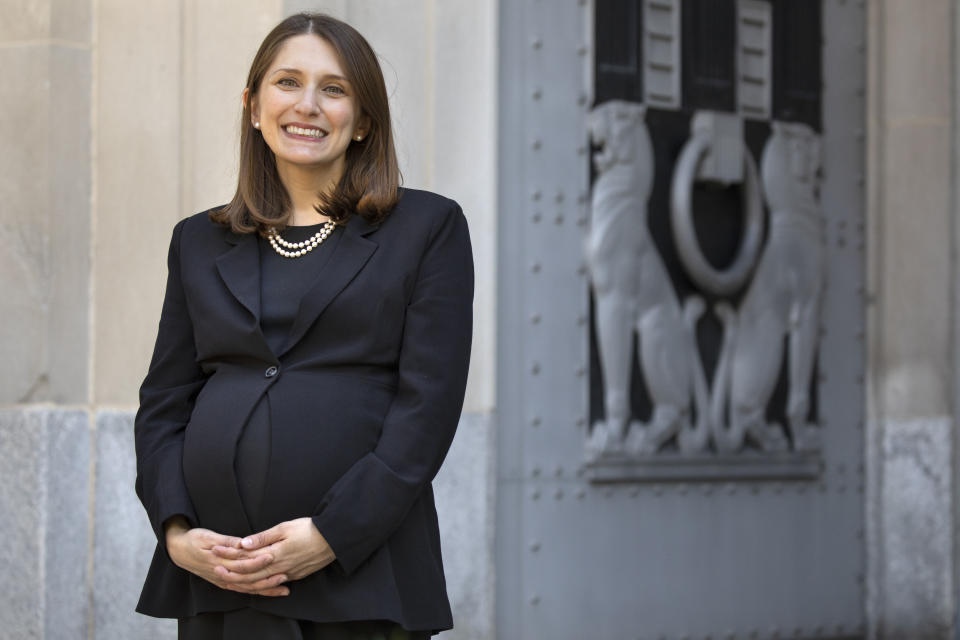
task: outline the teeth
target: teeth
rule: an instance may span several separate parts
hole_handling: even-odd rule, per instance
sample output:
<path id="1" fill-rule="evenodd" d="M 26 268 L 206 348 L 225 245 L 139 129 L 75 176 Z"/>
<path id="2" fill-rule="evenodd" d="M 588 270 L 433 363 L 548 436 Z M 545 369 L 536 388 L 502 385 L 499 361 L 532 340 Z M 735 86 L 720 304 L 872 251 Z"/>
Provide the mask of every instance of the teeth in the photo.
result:
<path id="1" fill-rule="evenodd" d="M 323 138 L 326 134 L 322 130 L 316 129 L 306 129 L 295 126 L 289 125 L 286 128 L 287 131 L 294 134 L 308 136 L 318 138 Z"/>

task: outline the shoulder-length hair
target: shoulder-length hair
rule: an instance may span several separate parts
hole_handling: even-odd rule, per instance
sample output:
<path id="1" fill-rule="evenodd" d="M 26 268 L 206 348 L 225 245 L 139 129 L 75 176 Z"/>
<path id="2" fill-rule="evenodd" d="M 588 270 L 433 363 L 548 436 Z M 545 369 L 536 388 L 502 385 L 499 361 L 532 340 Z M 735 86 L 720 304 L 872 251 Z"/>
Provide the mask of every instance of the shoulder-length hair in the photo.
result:
<path id="1" fill-rule="evenodd" d="M 291 200 L 278 174 L 274 154 L 251 122 L 251 101 L 260 89 L 264 76 L 286 40 L 296 35 L 313 34 L 328 42 L 337 53 L 346 77 L 353 89 L 361 114 L 368 118 L 369 130 L 361 142 L 351 141 L 346 151 L 344 173 L 331 193 L 317 193 L 316 210 L 341 224 L 354 213 L 375 224 L 387 216 L 399 198 L 400 176 L 393 139 L 388 99 L 383 74 L 375 53 L 363 36 L 349 25 L 328 15 L 316 13 L 298 13 L 283 20 L 266 36 L 254 58 L 247 80 L 248 95 L 244 105 L 241 123 L 240 157 L 237 189 L 231 203 L 209 214 L 214 221 L 226 225 L 238 233 L 264 232 L 271 227 L 281 229 L 286 226 L 291 213 Z"/>

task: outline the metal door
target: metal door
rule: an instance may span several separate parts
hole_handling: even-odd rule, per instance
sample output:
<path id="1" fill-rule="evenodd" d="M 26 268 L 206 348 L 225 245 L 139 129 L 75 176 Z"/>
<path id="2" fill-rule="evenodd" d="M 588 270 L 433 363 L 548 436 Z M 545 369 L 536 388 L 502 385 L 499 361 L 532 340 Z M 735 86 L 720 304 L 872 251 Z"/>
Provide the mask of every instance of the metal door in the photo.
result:
<path id="1" fill-rule="evenodd" d="M 742 638 L 861 637 L 864 629 L 863 438 L 863 189 L 864 3 L 851 0 L 520 0 L 501 4 L 499 410 L 497 549 L 497 636 L 503 639 Z"/>

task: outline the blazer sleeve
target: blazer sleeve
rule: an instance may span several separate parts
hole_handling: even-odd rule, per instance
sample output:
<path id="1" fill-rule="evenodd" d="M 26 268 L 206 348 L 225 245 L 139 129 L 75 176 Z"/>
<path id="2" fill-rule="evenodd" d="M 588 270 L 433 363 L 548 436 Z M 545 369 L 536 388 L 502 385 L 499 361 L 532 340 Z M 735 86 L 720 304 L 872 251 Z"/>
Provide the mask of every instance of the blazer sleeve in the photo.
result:
<path id="1" fill-rule="evenodd" d="M 182 455 L 185 429 L 197 394 L 207 378 L 198 364 L 193 331 L 181 282 L 180 239 L 186 219 L 174 227 L 168 255 L 168 278 L 155 347 L 149 369 L 140 389 L 140 405 L 134 421 L 134 433 L 137 463 L 136 492 L 144 506 L 161 547 L 165 544 L 163 522 L 174 515 L 184 515 L 193 527 L 197 525 L 197 519 L 186 488 L 182 468 Z"/>
<path id="2" fill-rule="evenodd" d="M 466 220 L 458 204 L 435 224 L 423 254 L 405 318 L 400 354 L 397 395 L 388 410 L 376 448 L 357 461 L 324 495 L 312 520 L 336 554 L 337 565 L 349 575 L 397 529 L 423 488 L 436 475 L 452 441 L 460 417 L 466 385 L 472 335 L 472 305 L 474 281 L 472 252 Z"/>

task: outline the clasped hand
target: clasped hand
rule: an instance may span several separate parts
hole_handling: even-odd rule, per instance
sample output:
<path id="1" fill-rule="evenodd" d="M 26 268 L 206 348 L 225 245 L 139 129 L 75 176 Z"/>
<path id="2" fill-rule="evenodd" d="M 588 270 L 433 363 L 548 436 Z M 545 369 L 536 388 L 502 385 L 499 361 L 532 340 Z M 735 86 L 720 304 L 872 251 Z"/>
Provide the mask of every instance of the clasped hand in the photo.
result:
<path id="1" fill-rule="evenodd" d="M 243 538 L 223 535 L 207 529 L 190 528 L 185 518 L 177 517 L 168 521 L 166 528 L 166 542 L 168 553 L 175 564 L 223 589 L 265 596 L 284 596 L 290 593 L 284 583 L 302 578 L 323 568 L 335 560 L 335 554 L 309 517 L 283 522 L 262 532 Z"/>

